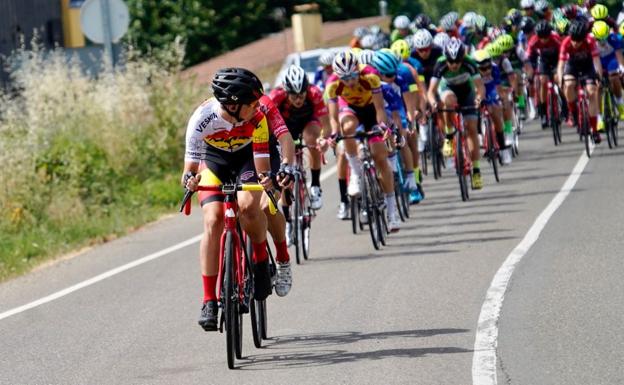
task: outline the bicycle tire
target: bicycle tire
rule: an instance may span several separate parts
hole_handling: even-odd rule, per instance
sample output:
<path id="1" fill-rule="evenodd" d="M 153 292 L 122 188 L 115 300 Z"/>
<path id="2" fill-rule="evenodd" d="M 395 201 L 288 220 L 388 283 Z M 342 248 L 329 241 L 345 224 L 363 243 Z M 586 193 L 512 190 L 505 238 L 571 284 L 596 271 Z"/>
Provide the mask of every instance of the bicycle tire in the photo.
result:
<path id="1" fill-rule="evenodd" d="M 362 207 L 366 210 L 368 221 L 369 232 L 371 236 L 371 240 L 375 249 L 379 251 L 380 247 L 378 237 L 378 233 L 376 227 L 377 223 L 374 212 L 373 207 L 374 198 L 373 197 L 371 187 L 369 184 L 367 175 L 364 178 L 362 185 Z M 368 174 L 368 170 L 364 170 L 365 175 Z"/>
<path id="2" fill-rule="evenodd" d="M 402 202 L 402 188 L 400 185 L 400 179 L 398 175 L 398 171 L 397 173 L 394 173 L 394 193 L 397 204 L 397 210 L 399 214 L 400 220 L 403 222 L 405 222 L 407 218 L 405 215 L 403 206 L 401 202 Z"/>
<path id="3" fill-rule="evenodd" d="M 232 237 L 232 233 L 228 231 L 225 236 L 224 247 L 224 276 L 223 280 L 224 294 L 224 307 L 227 351 L 227 361 L 229 369 L 235 369 L 235 356 L 237 356 L 238 342 L 237 337 L 239 326 L 238 324 L 239 314 L 236 303 L 236 296 L 234 270 L 234 246 Z"/>
<path id="4" fill-rule="evenodd" d="M 420 151 L 421 167 L 421 171 L 422 171 L 424 175 L 428 175 L 428 164 L 427 160 L 428 150 L 426 146 L 423 149 L 423 151 Z M 418 144 L 420 139 L 418 137 L 417 140 L 417 146 Z"/>
<path id="5" fill-rule="evenodd" d="M 303 185 L 303 192 L 302 190 L 304 196 L 303 201 L 304 202 L 303 209 L 301 232 L 301 247 L 303 254 L 304 260 L 308 260 L 310 252 L 310 237 L 311 229 L 312 211 L 311 207 L 310 196 L 307 189 L 307 186 Z"/>
<path id="6" fill-rule="evenodd" d="M 612 121 L 611 130 L 614 147 L 618 147 L 619 127 L 618 129 L 619 123 L 619 117 L 620 115 L 618 106 L 617 101 L 613 92 L 610 92 L 612 111 Z"/>
<path id="7" fill-rule="evenodd" d="M 434 179 L 436 180 L 441 177 L 441 166 L 440 162 L 442 161 L 440 158 L 441 155 L 439 151 L 439 135 L 437 127 L 434 123 L 434 119 L 431 118 L 428 127 L 429 131 L 428 140 L 430 149 L 431 157 L 431 162 L 434 173 Z"/>
<path id="8" fill-rule="evenodd" d="M 558 146 L 559 142 L 559 138 L 557 133 L 558 127 L 558 122 L 557 122 L 555 109 L 556 97 L 552 88 L 549 88 L 548 93 L 549 93 L 548 104 L 548 112 L 549 122 L 552 130 L 554 145 Z"/>
<path id="9" fill-rule="evenodd" d="M 300 191 L 301 178 L 299 174 L 295 175 L 294 192 L 294 210 L 292 219 L 293 229 L 292 239 L 295 250 L 296 262 L 297 264 L 301 264 L 301 255 L 299 235 L 301 226 L 300 219 L 302 216 L 301 209 L 301 203 L 302 205 Z"/>
<path id="10" fill-rule="evenodd" d="M 458 130 L 455 137 L 456 165 L 456 172 L 459 180 L 460 190 L 462 201 L 468 201 L 468 192 L 466 176 L 464 172 L 465 162 L 463 148 L 461 139 L 461 135 Z"/>
<path id="11" fill-rule="evenodd" d="M 371 168 L 369 171 L 370 185 L 373 186 L 373 190 L 376 204 L 374 205 L 376 224 L 378 235 L 378 239 L 382 246 L 386 246 L 386 236 L 388 233 L 388 226 L 386 216 L 386 211 L 382 208 L 384 205 L 384 195 L 382 192 L 381 187 L 375 173 L 373 173 Z"/>
<path id="12" fill-rule="evenodd" d="M 589 119 L 587 107 L 587 103 L 582 101 L 580 108 L 582 115 L 581 121 L 582 126 L 581 132 L 583 132 L 585 148 L 588 159 L 591 157 L 591 150 L 590 141 L 591 131 L 589 123 Z"/>
<path id="13" fill-rule="evenodd" d="M 607 137 L 608 147 L 612 150 L 613 146 L 611 135 L 612 116 L 611 115 L 612 110 L 610 104 L 610 99 L 608 90 L 603 89 L 602 94 L 602 104 L 603 122 L 605 125 L 605 132 Z"/>
<path id="14" fill-rule="evenodd" d="M 495 149 L 495 142 L 496 138 L 494 132 L 491 122 L 485 122 L 487 137 L 488 135 L 488 146 L 487 151 L 488 155 L 488 159 L 491 164 L 493 169 L 496 182 L 500 182 L 499 176 L 498 165 L 498 155 Z"/>
<path id="15" fill-rule="evenodd" d="M 351 216 L 352 230 L 353 234 L 357 234 L 359 225 L 359 208 L 358 199 L 357 197 L 349 196 L 349 201 Z"/>

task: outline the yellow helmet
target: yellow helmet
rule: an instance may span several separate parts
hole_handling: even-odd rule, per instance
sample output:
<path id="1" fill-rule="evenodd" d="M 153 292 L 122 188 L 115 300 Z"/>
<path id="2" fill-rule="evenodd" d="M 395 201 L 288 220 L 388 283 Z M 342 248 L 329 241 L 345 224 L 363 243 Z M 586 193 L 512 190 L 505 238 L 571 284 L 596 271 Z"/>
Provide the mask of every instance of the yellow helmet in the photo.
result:
<path id="1" fill-rule="evenodd" d="M 608 37 L 610 33 L 610 29 L 606 22 L 602 21 L 603 20 L 599 20 L 594 22 L 592 29 L 592 33 L 594 37 L 598 40 L 606 40 Z"/>
<path id="2" fill-rule="evenodd" d="M 608 8 L 604 5 L 600 4 L 596 4 L 596 5 L 592 7 L 590 12 L 592 17 L 596 20 L 602 20 L 608 17 Z"/>
<path id="3" fill-rule="evenodd" d="M 491 56 L 487 49 L 476 50 L 472 55 L 472 56 L 475 61 L 479 66 L 485 64 L 491 60 Z"/>
<path id="4" fill-rule="evenodd" d="M 398 39 L 391 45 L 390 49 L 399 57 L 403 60 L 407 59 L 410 55 L 411 51 L 409 45 L 407 41 L 403 39 Z"/>

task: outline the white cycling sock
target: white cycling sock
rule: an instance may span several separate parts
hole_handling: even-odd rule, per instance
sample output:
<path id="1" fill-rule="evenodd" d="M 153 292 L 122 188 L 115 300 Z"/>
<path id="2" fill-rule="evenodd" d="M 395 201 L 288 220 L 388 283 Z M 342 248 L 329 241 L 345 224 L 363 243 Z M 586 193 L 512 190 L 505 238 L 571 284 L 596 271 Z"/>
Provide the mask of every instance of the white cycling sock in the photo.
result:
<path id="1" fill-rule="evenodd" d="M 357 155 L 353 156 L 346 154 L 347 159 L 351 169 L 351 172 L 359 176 L 361 176 L 362 168 L 362 163 L 360 159 Z"/>
<path id="2" fill-rule="evenodd" d="M 385 195 L 385 202 L 387 207 L 388 213 L 388 215 L 391 220 L 395 220 L 396 210 L 396 201 L 395 194 L 393 193 L 389 193 Z"/>

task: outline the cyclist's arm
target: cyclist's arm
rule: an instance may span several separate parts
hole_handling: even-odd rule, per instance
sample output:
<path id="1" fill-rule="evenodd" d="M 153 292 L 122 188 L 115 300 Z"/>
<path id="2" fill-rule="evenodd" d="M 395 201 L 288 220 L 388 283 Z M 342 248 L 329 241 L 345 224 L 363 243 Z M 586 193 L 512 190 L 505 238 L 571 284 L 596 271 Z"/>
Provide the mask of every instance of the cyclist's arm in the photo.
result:
<path id="1" fill-rule="evenodd" d="M 486 98 L 485 86 L 484 85 L 483 80 L 481 77 L 477 77 L 473 79 L 477 95 L 481 101 L 484 101 Z"/>
<path id="2" fill-rule="evenodd" d="M 339 111 L 337 101 L 329 100 L 328 103 L 329 118 L 330 122 L 331 130 L 332 135 L 336 135 L 340 133 L 339 115 L 338 113 Z"/>
<path id="3" fill-rule="evenodd" d="M 282 159 L 283 157 L 282 163 L 285 163 L 289 165 L 294 165 L 295 161 L 295 147 L 293 139 L 291 134 L 288 132 L 283 134 L 277 139 L 280 145 L 281 149 Z"/>
<path id="4" fill-rule="evenodd" d="M 557 70 L 557 80 L 560 86 L 562 87 L 563 85 L 563 73 L 565 65 L 567 62 L 567 60 L 562 60 L 560 59 L 558 63 Z"/>
<path id="5" fill-rule="evenodd" d="M 381 92 L 375 92 L 377 93 L 373 93 L 372 98 L 373 103 L 375 107 L 376 113 L 376 119 L 378 124 L 384 124 L 388 121 L 387 116 L 385 111 L 384 102 L 383 96 Z"/>
<path id="6" fill-rule="evenodd" d="M 623 67 L 624 65 L 624 53 L 623 55 L 621 48 L 620 50 L 616 50 L 615 55 L 616 53 L 616 58 L 618 62 L 620 67 Z"/>
<path id="7" fill-rule="evenodd" d="M 332 133 L 332 127 L 330 121 L 330 119 L 328 114 L 319 117 L 319 119 L 321 123 L 321 137 L 326 138 L 328 138 Z"/>
<path id="8" fill-rule="evenodd" d="M 431 78 L 429 87 L 428 92 L 428 101 L 431 106 L 433 106 L 437 104 L 437 97 L 436 99 L 438 85 L 439 83 L 439 79 L 435 78 Z"/>
<path id="9" fill-rule="evenodd" d="M 417 107 L 416 92 L 403 92 L 402 97 L 406 110 L 407 117 L 409 122 L 415 122 L 415 114 Z"/>

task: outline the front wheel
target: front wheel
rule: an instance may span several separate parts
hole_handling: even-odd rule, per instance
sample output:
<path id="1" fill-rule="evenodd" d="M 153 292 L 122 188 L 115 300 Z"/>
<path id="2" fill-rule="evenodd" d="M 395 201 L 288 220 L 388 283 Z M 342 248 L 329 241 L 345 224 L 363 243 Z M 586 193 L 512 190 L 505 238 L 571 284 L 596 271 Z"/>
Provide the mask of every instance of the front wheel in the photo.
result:
<path id="1" fill-rule="evenodd" d="M 225 266 L 223 287 L 224 285 L 224 296 L 223 296 L 225 320 L 227 351 L 227 360 L 229 369 L 234 369 L 235 356 L 240 358 L 242 348 L 240 335 L 242 327 L 240 320 L 240 314 L 238 306 L 238 296 L 236 288 L 236 281 L 234 265 L 235 263 L 235 246 L 232 232 L 228 231 L 225 236 L 224 249 L 224 262 Z"/>
<path id="2" fill-rule="evenodd" d="M 293 245 L 295 249 L 296 261 L 297 264 L 301 264 L 302 258 L 302 251 L 300 235 L 301 229 L 301 218 L 303 217 L 302 210 L 302 204 L 300 191 L 301 185 L 301 179 L 298 175 L 295 177 L 294 190 L 294 210 L 292 220 L 293 227 L 293 231 L 292 235 Z"/>
<path id="3" fill-rule="evenodd" d="M 456 165 L 456 172 L 459 180 L 460 190 L 462 201 L 468 201 L 468 189 L 467 180 L 465 172 L 465 163 L 464 152 L 461 138 L 461 134 L 458 133 L 455 137 Z"/>

